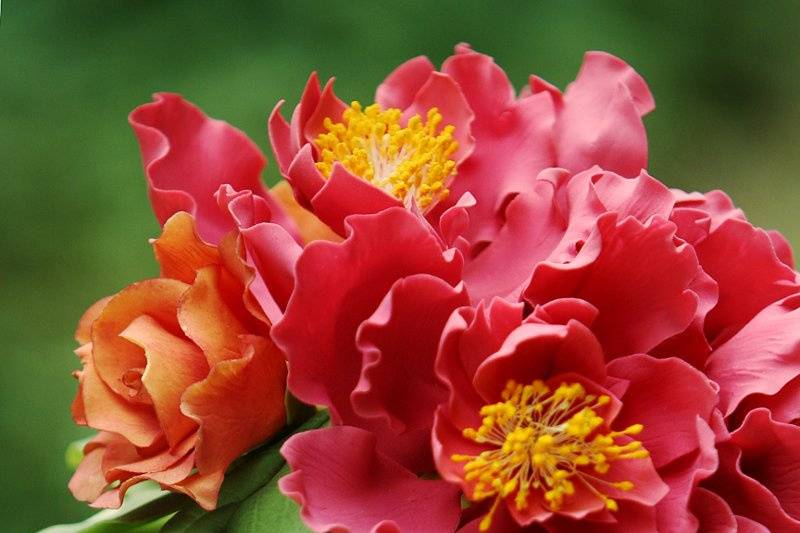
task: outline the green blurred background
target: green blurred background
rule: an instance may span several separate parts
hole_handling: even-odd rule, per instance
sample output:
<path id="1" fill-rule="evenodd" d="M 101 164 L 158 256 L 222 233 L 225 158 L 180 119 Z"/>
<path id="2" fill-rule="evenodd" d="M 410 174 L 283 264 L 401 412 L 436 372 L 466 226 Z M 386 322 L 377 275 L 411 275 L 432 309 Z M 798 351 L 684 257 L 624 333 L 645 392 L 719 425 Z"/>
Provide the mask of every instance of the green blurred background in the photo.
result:
<path id="1" fill-rule="evenodd" d="M 1 531 L 30 531 L 55 522 L 75 521 L 91 511 L 72 500 L 65 486 L 69 476 L 63 457 L 66 443 L 89 433 L 71 423 L 68 407 L 75 390 L 72 330 L 83 309 L 95 300 L 157 271 L 146 240 L 159 230 L 148 206 L 137 146 L 126 122 L 126 114 L 157 90 L 179 91 L 210 114 L 240 127 L 267 150 L 265 122 L 275 101 L 285 96 L 293 106 L 311 69 L 338 77 L 337 88 L 342 98 L 369 101 L 377 84 L 396 64 L 421 53 L 440 63 L 460 40 L 493 55 L 519 87 L 532 71 L 562 87 L 574 77 L 585 49 L 607 50 L 627 60 L 648 80 L 659 107 L 646 121 L 650 139 L 652 173 L 670 185 L 695 190 L 725 188 L 759 225 L 781 229 L 795 245 L 800 245 L 800 229 L 794 216 L 800 193 L 796 170 L 800 157 L 800 2 L 769 3 L 675 2 L 660 8 L 661 2 L 488 2 L 352 2 L 46 1 L 4 2 L 0 32 L 0 170 L 2 177 L 0 204 L 2 264 L 0 285 L 2 364 L 0 387 Z M 277 179 L 273 165 L 265 178 Z"/>

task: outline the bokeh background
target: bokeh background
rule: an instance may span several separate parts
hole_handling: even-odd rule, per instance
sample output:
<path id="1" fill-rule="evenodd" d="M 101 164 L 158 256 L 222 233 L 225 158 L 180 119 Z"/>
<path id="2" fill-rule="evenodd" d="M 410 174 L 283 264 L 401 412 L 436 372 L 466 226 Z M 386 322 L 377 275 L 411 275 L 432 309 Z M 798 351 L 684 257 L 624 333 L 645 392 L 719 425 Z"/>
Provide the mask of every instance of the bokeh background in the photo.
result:
<path id="1" fill-rule="evenodd" d="M 460 40 L 493 55 L 520 88 L 532 71 L 562 87 L 575 77 L 584 50 L 603 49 L 627 59 L 648 81 L 657 101 L 657 111 L 646 119 L 650 140 L 652 173 L 669 184 L 692 190 L 726 189 L 757 224 L 783 231 L 796 246 L 800 245 L 800 226 L 795 215 L 800 197 L 800 2 L 666 2 L 553 2 L 515 1 L 506 2 L 430 1 L 269 2 L 135 1 L 86 0 L 70 2 L 30 0 L 5 3 L 0 24 L 0 277 L 0 415 L 0 530 L 31 531 L 55 522 L 75 521 L 91 511 L 72 500 L 66 488 L 65 445 L 89 433 L 71 423 L 68 409 L 76 386 L 70 374 L 78 365 L 71 336 L 78 317 L 92 301 L 157 272 L 146 240 L 159 231 L 148 205 L 137 146 L 126 122 L 126 114 L 157 90 L 179 91 L 209 113 L 239 126 L 268 151 L 265 128 L 267 114 L 280 97 L 294 104 L 310 71 L 317 69 L 324 78 L 336 74 L 338 94 L 344 98 L 370 101 L 375 87 L 396 64 L 421 53 L 440 63 Z M 264 173 L 269 182 L 278 178 L 272 165 Z"/>

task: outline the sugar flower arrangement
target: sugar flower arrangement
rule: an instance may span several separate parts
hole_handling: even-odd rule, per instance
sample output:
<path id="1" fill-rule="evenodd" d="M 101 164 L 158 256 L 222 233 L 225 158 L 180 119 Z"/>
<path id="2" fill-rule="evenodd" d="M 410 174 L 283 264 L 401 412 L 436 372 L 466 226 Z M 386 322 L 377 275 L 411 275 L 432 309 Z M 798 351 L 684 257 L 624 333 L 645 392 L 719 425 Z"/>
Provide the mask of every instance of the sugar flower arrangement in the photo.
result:
<path id="1" fill-rule="evenodd" d="M 800 531 L 800 281 L 788 242 L 778 233 L 753 226 L 723 192 L 689 193 L 667 187 L 647 173 L 647 138 L 641 118 L 655 107 L 646 82 L 623 61 L 604 53 L 588 53 L 574 82 L 563 92 L 535 75 L 519 93 L 491 58 L 462 45 L 438 68 L 423 56 L 399 65 L 376 90 L 374 104 L 346 103 L 312 73 L 290 118 L 278 102 L 268 120 L 269 138 L 283 181 L 269 190 L 260 181 L 265 158 L 244 134 L 170 93 L 134 109 L 129 118 L 141 148 L 149 196 L 163 233 L 151 242 L 162 274 L 131 285 L 91 306 L 78 324 L 79 389 L 71 410 L 76 422 L 96 430 L 69 485 L 75 497 L 99 508 L 119 508 L 132 486 L 147 480 L 172 493 L 127 516 L 129 525 L 154 520 L 166 531 L 190 530 L 359 532 L 584 531 L 606 532 Z"/>

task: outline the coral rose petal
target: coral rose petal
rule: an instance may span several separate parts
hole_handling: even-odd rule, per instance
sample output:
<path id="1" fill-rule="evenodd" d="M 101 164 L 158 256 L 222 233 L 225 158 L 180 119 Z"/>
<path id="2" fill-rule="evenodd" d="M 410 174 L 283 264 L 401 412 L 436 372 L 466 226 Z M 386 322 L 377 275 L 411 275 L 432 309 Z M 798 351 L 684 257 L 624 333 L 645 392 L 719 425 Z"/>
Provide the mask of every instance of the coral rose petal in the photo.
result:
<path id="1" fill-rule="evenodd" d="M 146 363 L 142 349 L 119 335 L 136 317 L 146 314 L 153 318 L 168 331 L 180 336 L 180 331 L 176 318 L 178 303 L 188 287 L 184 282 L 168 279 L 150 279 L 130 285 L 111 298 L 94 322 L 92 329 L 92 354 L 97 373 L 112 390 L 123 397 L 131 398 L 140 392 L 128 386 L 123 379 L 127 372 L 133 369 L 143 369 Z"/>
<path id="2" fill-rule="evenodd" d="M 286 366 L 284 356 L 269 340 L 254 336 L 243 336 L 243 357 L 219 362 L 213 366 L 207 378 L 189 387 L 183 395 L 181 407 L 182 412 L 200 424 L 199 439 L 196 448 L 196 465 L 202 475 L 225 470 L 234 459 L 272 434 L 285 423 L 284 388 Z"/>
<path id="3" fill-rule="evenodd" d="M 176 313 L 183 332 L 204 352 L 210 367 L 223 360 L 239 357 L 239 336 L 249 331 L 233 313 L 225 300 L 229 297 L 220 286 L 221 273 L 219 267 L 211 266 L 199 269 L 194 283 L 186 292 Z"/>
<path id="4" fill-rule="evenodd" d="M 80 413 L 83 422 L 96 429 L 117 433 L 122 435 L 137 446 L 149 446 L 158 438 L 161 433 L 157 418 L 149 406 L 130 402 L 110 389 L 96 372 L 91 354 L 92 344 L 86 344 L 77 351 L 83 352 L 82 357 L 84 364 L 83 369 L 76 373 L 79 380 L 79 389 L 78 393 L 82 409 Z"/>
<path id="5" fill-rule="evenodd" d="M 195 222 L 191 215 L 185 212 L 179 212 L 172 216 L 165 222 L 161 236 L 152 241 L 155 255 L 161 269 L 161 277 L 175 279 L 191 285 L 195 280 L 196 270 L 219 262 L 219 255 L 216 248 L 202 241 L 196 233 Z"/>
<path id="6" fill-rule="evenodd" d="M 293 435 L 284 445 L 281 451 L 294 471 L 279 481 L 281 491 L 301 506 L 301 516 L 308 527 L 317 532 L 327 531 L 360 533 L 398 531 L 453 531 L 458 524 L 460 508 L 457 488 L 442 481 L 421 479 L 375 449 L 376 439 L 371 433 L 354 427 L 338 426 Z"/>
<path id="7" fill-rule="evenodd" d="M 164 330 L 155 320 L 144 314 L 135 320 L 119 335 L 143 348 L 147 361 L 147 365 L 142 376 L 142 381 L 153 403 L 155 411 L 168 443 L 174 447 L 196 427 L 195 423 L 180 412 L 181 395 L 188 386 L 204 378 L 208 372 L 208 365 L 202 352 L 193 344 Z"/>

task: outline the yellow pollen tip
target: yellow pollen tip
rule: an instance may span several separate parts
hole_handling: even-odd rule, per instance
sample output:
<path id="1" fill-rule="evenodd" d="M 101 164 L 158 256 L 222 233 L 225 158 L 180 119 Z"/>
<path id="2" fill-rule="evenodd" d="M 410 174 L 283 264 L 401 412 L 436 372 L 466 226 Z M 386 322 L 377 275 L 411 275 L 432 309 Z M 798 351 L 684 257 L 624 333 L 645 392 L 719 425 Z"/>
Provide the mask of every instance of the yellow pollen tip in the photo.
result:
<path id="1" fill-rule="evenodd" d="M 465 438 L 485 446 L 485 450 L 477 455 L 453 454 L 451 460 L 464 464 L 464 478 L 468 481 L 478 480 L 468 497 L 474 501 L 495 498 L 491 510 L 480 522 L 480 531 L 487 531 L 491 525 L 493 514 L 500 501 L 509 497 L 518 510 L 528 508 L 536 492 L 553 511 L 560 510 L 566 499 L 575 495 L 577 483 L 585 486 L 611 511 L 619 510 L 617 501 L 604 492 L 613 489 L 626 492 L 635 489 L 632 481 L 607 481 L 602 478 L 616 461 L 639 459 L 650 456 L 640 441 L 631 441 L 630 436 L 639 434 L 643 429 L 642 424 L 634 424 L 621 431 L 611 431 L 601 413 L 597 409 L 610 403 L 610 396 L 589 394 L 580 383 L 563 383 L 553 390 L 538 380 L 526 386 L 509 379 L 501 394 L 502 402 L 485 405 L 480 409 L 481 425 L 477 428 L 465 428 L 462 433 Z"/>
<path id="2" fill-rule="evenodd" d="M 451 158 L 459 146 L 453 135 L 455 128 L 451 125 L 441 126 L 443 118 L 437 107 L 430 108 L 423 119 L 420 115 L 413 115 L 403 127 L 401 110 L 394 108 L 383 110 L 377 103 L 363 108 L 359 102 L 353 102 L 344 112 L 339 123 L 329 117 L 323 120 L 324 132 L 319 134 L 314 142 L 318 155 L 316 166 L 325 177 L 330 177 L 335 162 L 339 162 L 349 171 L 378 187 L 403 202 L 408 208 L 413 204 L 424 210 L 448 195 L 447 185 L 456 172 L 456 162 Z"/>

